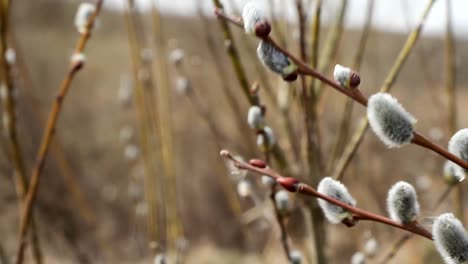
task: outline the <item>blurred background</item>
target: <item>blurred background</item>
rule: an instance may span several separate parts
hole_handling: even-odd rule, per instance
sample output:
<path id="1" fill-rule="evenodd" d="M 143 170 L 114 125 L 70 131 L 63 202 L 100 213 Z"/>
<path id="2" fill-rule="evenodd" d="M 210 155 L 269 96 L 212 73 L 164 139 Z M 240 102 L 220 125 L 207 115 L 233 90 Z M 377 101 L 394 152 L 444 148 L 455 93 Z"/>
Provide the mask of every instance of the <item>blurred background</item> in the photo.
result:
<path id="1" fill-rule="evenodd" d="M 256 133 L 249 130 L 246 121 L 249 106 L 226 50 L 233 43 L 226 43 L 222 30 L 213 14 L 214 3 L 209 0 L 135 1 L 132 8 L 128 8 L 129 0 L 107 0 L 86 50 L 86 65 L 77 76 L 65 101 L 39 190 L 35 210 L 38 235 L 45 263 L 151 263 L 162 252 L 168 256 L 168 263 L 287 263 L 279 240 L 280 233 L 268 187 L 255 175 L 238 172 L 218 156 L 223 147 L 246 159 L 264 156 L 255 143 Z M 76 10 L 81 1 L 37 0 L 33 1 L 16 1 L 12 4 L 9 47 L 14 54 L 12 73 L 14 83 L 19 141 L 29 174 L 34 164 L 46 117 L 67 67 L 78 36 L 73 23 Z M 453 72 L 446 73 L 446 0 L 439 0 L 433 5 L 421 36 L 404 65 L 391 92 L 418 119 L 417 130 L 438 144 L 446 146 L 451 135 L 450 106 L 455 105 L 457 128 L 467 127 L 468 121 L 462 114 L 468 111 L 467 75 L 463 74 L 468 64 L 467 36 L 468 32 L 467 1 L 453 0 L 450 16 L 454 35 Z M 343 181 L 358 202 L 358 207 L 386 216 L 386 192 L 396 181 L 409 181 L 418 191 L 422 211 L 421 222 L 429 229 L 431 217 L 454 210 L 454 199 L 450 195 L 438 210 L 431 207 L 446 188 L 443 177 L 444 159 L 415 145 L 389 150 L 370 132 L 366 136 L 344 173 Z M 249 88 L 255 81 L 260 84 L 260 99 L 267 109 L 266 121 L 273 131 L 290 167 L 283 171 L 274 163 L 277 170 L 302 178 L 305 170 L 302 147 L 304 131 L 303 117 L 299 103 L 299 82 L 288 84 L 259 64 L 256 54 L 258 40 L 235 27 L 231 28 Z M 369 95 L 378 91 L 411 30 L 415 27 L 428 1 L 380 1 L 373 2 L 372 18 L 360 69 L 362 93 Z M 335 63 L 354 66 L 370 0 L 331 0 L 322 2 L 322 23 L 320 27 L 318 59 L 324 73 L 331 77 Z M 324 223 L 328 238 L 324 246 L 329 263 L 349 263 L 354 253 L 361 251 L 368 255 L 367 263 L 376 263 L 404 232 L 371 222 L 363 222 L 352 228 Z M 349 130 L 341 147 L 334 151 L 346 103 L 344 96 L 324 87 L 322 98 L 317 104 L 319 143 L 325 170 L 322 176 L 333 173 L 332 159 L 341 155 L 365 110 L 357 105 L 349 117 Z M 12 166 L 3 151 L 0 163 L 0 263 L 12 263 L 16 249 L 19 218 Z M 294 0 L 258 0 L 273 23 L 273 36 L 295 54 L 299 54 L 297 14 Z M 304 263 L 312 263 L 310 224 L 306 202 L 300 196 L 290 195 L 285 223 L 291 247 L 301 252 Z M 417 237 L 407 242 L 389 263 L 442 263 L 432 243 Z M 306 16 L 307 51 L 311 49 L 310 35 L 316 0 L 305 0 L 303 4 Z M 246 1 L 222 1 L 227 13 L 238 14 Z M 336 27 L 343 28 L 327 63 L 325 50 L 331 46 L 329 39 Z M 449 104 L 446 87 L 448 74 L 454 75 L 455 104 Z M 28 249 L 25 263 L 35 263 Z M 292 123 L 288 131 L 284 119 Z M 340 23 L 340 9 L 344 17 Z"/>

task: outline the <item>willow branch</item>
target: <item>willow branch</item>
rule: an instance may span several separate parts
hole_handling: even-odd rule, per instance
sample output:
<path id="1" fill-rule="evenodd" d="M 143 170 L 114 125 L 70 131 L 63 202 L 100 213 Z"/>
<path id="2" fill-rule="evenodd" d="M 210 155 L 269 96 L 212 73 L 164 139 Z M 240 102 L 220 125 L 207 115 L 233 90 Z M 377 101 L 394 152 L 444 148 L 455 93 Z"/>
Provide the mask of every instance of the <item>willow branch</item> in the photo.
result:
<path id="1" fill-rule="evenodd" d="M 380 223 L 410 232 L 430 240 L 432 240 L 432 234 L 415 222 L 407 224 L 400 223 L 386 217 L 358 208 L 354 207 L 343 202 L 323 194 L 319 192 L 310 186 L 294 178 L 284 176 L 267 166 L 263 168 L 261 168 L 239 160 L 234 157 L 228 150 L 221 150 L 220 155 L 227 159 L 231 160 L 236 167 L 243 170 L 254 172 L 260 175 L 267 175 L 274 179 L 289 191 L 294 191 L 306 195 L 318 198 L 343 208 L 353 215 L 353 219 L 357 221 L 360 220 L 366 220 Z"/>
<path id="2" fill-rule="evenodd" d="M 20 226 L 19 239 L 16 259 L 16 263 L 19 264 L 23 263 L 24 250 L 26 243 L 25 238 L 29 225 L 33 207 L 37 193 L 41 176 L 49 149 L 55 132 L 56 125 L 63 103 L 63 101 L 67 94 L 71 84 L 77 72 L 82 68 L 83 64 L 82 62 L 72 62 L 69 68 L 68 72 L 59 89 L 58 95 L 57 95 L 50 111 L 37 156 L 36 163 L 32 171 L 31 178 L 31 183 L 28 189 L 25 199 L 25 204 L 22 215 Z M 83 52 L 90 37 L 90 32 L 94 24 L 95 19 L 100 12 L 103 0 L 98 0 L 95 11 L 89 20 L 86 28 L 86 32 L 80 36 L 76 45 L 74 52 L 75 54 L 79 54 Z"/>
<path id="3" fill-rule="evenodd" d="M 272 38 L 266 36 L 263 40 L 268 42 L 289 57 L 298 67 L 297 72 L 300 74 L 313 77 L 321 81 L 341 93 L 347 96 L 363 106 L 367 107 L 367 102 L 368 100 L 357 88 L 353 89 L 345 89 L 337 82 L 320 73 L 292 54 L 278 45 Z M 418 29 L 409 38 L 398 58 L 388 77 L 387 77 L 381 90 L 381 92 L 387 92 L 393 84 L 399 71 L 415 43 L 420 31 L 422 28 L 422 21 Z M 468 169 L 468 162 L 467 162 L 451 153 L 442 147 L 432 142 L 417 132 L 413 132 L 413 140 L 410 142 L 437 153 L 447 159 L 452 161 L 465 169 Z M 216 9 L 215 13 L 219 18 L 230 22 L 240 27 L 244 26 L 240 20 L 226 15 L 220 9 Z M 365 117 L 362 127 L 357 134 L 357 142 L 359 143 L 368 127 L 368 121 Z M 433 2 L 433 0 L 431 0 L 424 14 L 423 18 L 427 17 L 428 13 Z"/>

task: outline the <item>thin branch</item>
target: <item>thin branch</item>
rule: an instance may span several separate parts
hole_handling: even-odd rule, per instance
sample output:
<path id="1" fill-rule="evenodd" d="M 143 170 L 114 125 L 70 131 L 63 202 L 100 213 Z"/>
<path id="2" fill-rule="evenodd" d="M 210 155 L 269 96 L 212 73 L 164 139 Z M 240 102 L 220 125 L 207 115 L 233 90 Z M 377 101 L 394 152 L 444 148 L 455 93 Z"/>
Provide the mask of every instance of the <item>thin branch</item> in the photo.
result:
<path id="1" fill-rule="evenodd" d="M 9 1 L 2 1 L 0 4 L 0 54 L 4 54 L 0 58 L 0 74 L 2 82 L 0 89 L 2 94 L 1 98 L 3 106 L 3 127 L 5 135 L 9 142 L 9 157 L 13 166 L 13 172 L 20 213 L 25 203 L 26 192 L 29 184 L 26 175 L 24 160 L 21 150 L 20 143 L 18 139 L 18 135 L 16 117 L 16 102 L 13 95 L 14 91 L 14 82 L 12 78 L 12 72 L 11 65 L 6 59 L 6 55 L 8 48 L 8 40 L 11 34 L 10 29 L 10 12 L 11 6 Z M 38 238 L 37 229 L 37 225 L 34 217 L 31 217 L 32 226 L 29 238 L 31 242 L 32 255 L 35 263 L 42 264 L 42 254 Z"/>
<path id="2" fill-rule="evenodd" d="M 44 167 L 46 159 L 55 131 L 57 121 L 62 107 L 63 101 L 67 94 L 71 84 L 76 74 L 83 67 L 83 62 L 75 62 L 71 64 L 67 74 L 60 87 L 57 95 L 53 104 L 47 120 L 47 124 L 42 138 L 37 157 L 36 163 L 32 171 L 31 182 L 25 198 L 25 204 L 20 225 L 18 248 L 16 259 L 16 263 L 19 264 L 23 263 L 24 250 L 26 243 L 25 236 L 27 232 L 29 225 L 38 188 L 42 171 Z M 103 0 L 99 0 L 96 4 L 96 10 L 90 18 L 86 27 L 86 32 L 79 37 L 74 53 L 75 54 L 81 54 L 83 51 L 90 37 L 90 32 L 94 24 L 95 19 L 100 12 Z"/>
<path id="3" fill-rule="evenodd" d="M 425 9 L 415 29 L 411 32 L 406 41 L 393 65 L 384 81 L 380 90 L 382 92 L 388 92 L 393 85 L 399 73 L 405 62 L 411 53 L 420 35 L 422 28 L 431 8 L 434 4 L 434 0 L 429 0 L 426 5 Z M 355 131 L 352 137 L 339 161 L 333 174 L 333 177 L 337 179 L 341 179 L 346 168 L 354 156 L 354 154 L 362 141 L 366 131 L 367 131 L 369 124 L 367 118 L 362 116 L 359 127 Z"/>
<path id="4" fill-rule="evenodd" d="M 367 99 L 357 88 L 353 89 L 346 89 L 340 86 L 340 84 L 313 69 L 303 61 L 299 59 L 286 50 L 280 47 L 274 40 L 269 37 L 262 39 L 268 42 L 289 57 L 291 61 L 297 64 L 298 68 L 297 73 L 316 78 L 338 91 L 346 95 L 362 105 L 367 107 Z M 406 60 L 419 35 L 424 19 L 422 19 L 420 26 L 418 26 L 417 30 L 411 34 L 389 75 L 386 79 L 380 92 L 387 92 L 393 84 L 398 73 L 405 60 Z M 457 164 L 463 168 L 468 169 L 468 162 L 467 162 L 451 153 L 447 150 L 435 144 L 417 132 L 413 132 L 413 138 L 411 142 L 412 143 L 433 151 Z M 242 22 L 238 19 L 226 15 L 219 9 L 215 9 L 215 13 L 218 17 L 224 20 L 229 21 L 242 28 Z M 357 132 L 358 144 L 367 129 L 368 123 L 367 118 L 364 118 L 363 129 Z M 434 0 L 431 0 L 426 9 L 423 18 L 425 18 L 428 14 Z"/>
<path id="5" fill-rule="evenodd" d="M 357 208 L 323 194 L 319 192 L 310 186 L 294 178 L 284 176 L 269 167 L 262 168 L 254 166 L 239 160 L 232 156 L 230 152 L 226 150 L 221 150 L 220 155 L 227 159 L 231 160 L 237 168 L 257 173 L 257 174 L 270 176 L 274 179 L 289 191 L 292 191 L 292 188 L 296 192 L 315 197 L 336 205 L 344 209 L 353 214 L 353 220 L 367 220 L 377 222 L 407 231 L 421 236 L 432 241 L 432 233 L 422 227 L 416 222 L 405 224 L 397 222 L 389 218 L 369 212 L 363 209 Z M 350 223 L 345 223 L 349 226 Z"/>

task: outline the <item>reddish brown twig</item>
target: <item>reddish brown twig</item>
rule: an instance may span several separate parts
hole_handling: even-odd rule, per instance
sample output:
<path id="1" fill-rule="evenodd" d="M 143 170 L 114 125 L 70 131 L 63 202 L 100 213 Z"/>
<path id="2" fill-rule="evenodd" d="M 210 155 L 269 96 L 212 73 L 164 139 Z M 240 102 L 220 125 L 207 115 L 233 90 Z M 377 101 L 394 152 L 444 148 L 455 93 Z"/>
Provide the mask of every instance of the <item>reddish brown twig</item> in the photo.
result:
<path id="1" fill-rule="evenodd" d="M 256 167 L 241 161 L 233 157 L 230 152 L 226 150 L 221 150 L 220 155 L 232 161 L 237 168 L 250 171 L 255 172 L 261 175 L 266 175 L 273 178 L 288 191 L 297 192 L 324 200 L 339 206 L 345 209 L 349 212 L 353 214 L 354 223 L 345 223 L 350 227 L 360 220 L 367 220 L 377 222 L 408 231 L 426 238 L 432 241 L 432 233 L 421 227 L 415 222 L 408 224 L 399 223 L 389 218 L 369 212 L 359 208 L 354 207 L 330 197 L 319 192 L 310 186 L 294 178 L 284 176 L 268 167 L 262 168 Z"/>
<path id="2" fill-rule="evenodd" d="M 357 88 L 353 89 L 346 89 L 340 86 L 340 84 L 315 70 L 286 50 L 282 48 L 270 37 L 267 37 L 262 40 L 267 41 L 290 58 L 298 67 L 298 73 L 316 78 L 333 88 L 339 92 L 344 94 L 355 101 L 366 107 L 367 107 L 367 99 Z M 468 169 L 468 162 L 465 161 L 451 153 L 447 150 L 430 141 L 420 134 L 414 131 L 414 136 L 412 143 L 433 151 L 457 164 L 465 169 Z M 215 13 L 219 18 L 224 19 L 240 27 L 244 27 L 242 23 L 239 19 L 224 14 L 222 10 L 216 8 Z"/>
<path id="3" fill-rule="evenodd" d="M 47 124 L 45 129 L 43 135 L 37 156 L 35 165 L 32 171 L 31 179 L 31 183 L 25 198 L 25 204 L 23 210 L 20 226 L 19 238 L 17 254 L 15 263 L 20 264 L 23 262 L 24 250 L 26 243 L 25 238 L 29 225 L 33 207 L 39 185 L 41 173 L 44 167 L 46 159 L 55 131 L 56 125 L 64 99 L 67 94 L 73 79 L 77 72 L 84 66 L 82 61 L 75 62 L 71 63 L 70 67 L 66 76 L 61 85 L 58 93 L 53 104 L 47 120 Z M 100 12 L 103 0 L 98 0 L 96 4 L 96 10 L 90 18 L 86 27 L 85 33 L 80 35 L 80 37 L 75 48 L 74 54 L 78 54 L 82 53 L 90 37 L 90 32 L 93 27 L 95 19 Z"/>

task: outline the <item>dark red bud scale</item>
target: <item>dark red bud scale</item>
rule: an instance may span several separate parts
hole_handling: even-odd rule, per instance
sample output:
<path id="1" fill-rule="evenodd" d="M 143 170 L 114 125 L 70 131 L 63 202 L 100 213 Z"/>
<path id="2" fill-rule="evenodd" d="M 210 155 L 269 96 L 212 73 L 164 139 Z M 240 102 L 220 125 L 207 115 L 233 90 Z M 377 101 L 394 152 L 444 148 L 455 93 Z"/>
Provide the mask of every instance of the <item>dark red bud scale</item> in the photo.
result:
<path id="1" fill-rule="evenodd" d="M 279 177 L 281 178 L 277 178 L 277 183 L 278 183 L 285 189 L 291 192 L 297 192 L 298 190 L 299 180 L 291 177 Z"/>
<path id="2" fill-rule="evenodd" d="M 360 82 L 360 76 L 356 73 L 353 72 L 350 77 L 349 82 L 350 87 L 353 88 L 359 86 Z"/>
<path id="3" fill-rule="evenodd" d="M 298 77 L 298 76 L 297 72 L 293 72 L 287 75 L 283 75 L 282 77 L 284 81 L 291 82 L 295 81 Z"/>
<path id="4" fill-rule="evenodd" d="M 259 159 L 251 159 L 249 162 L 249 164 L 255 167 L 260 168 L 266 168 L 266 163 L 263 161 Z"/>
<path id="5" fill-rule="evenodd" d="M 270 23 L 266 20 L 261 20 L 263 21 L 258 22 L 255 27 L 255 34 L 260 38 L 264 39 L 268 37 L 271 31 L 271 27 Z"/>

